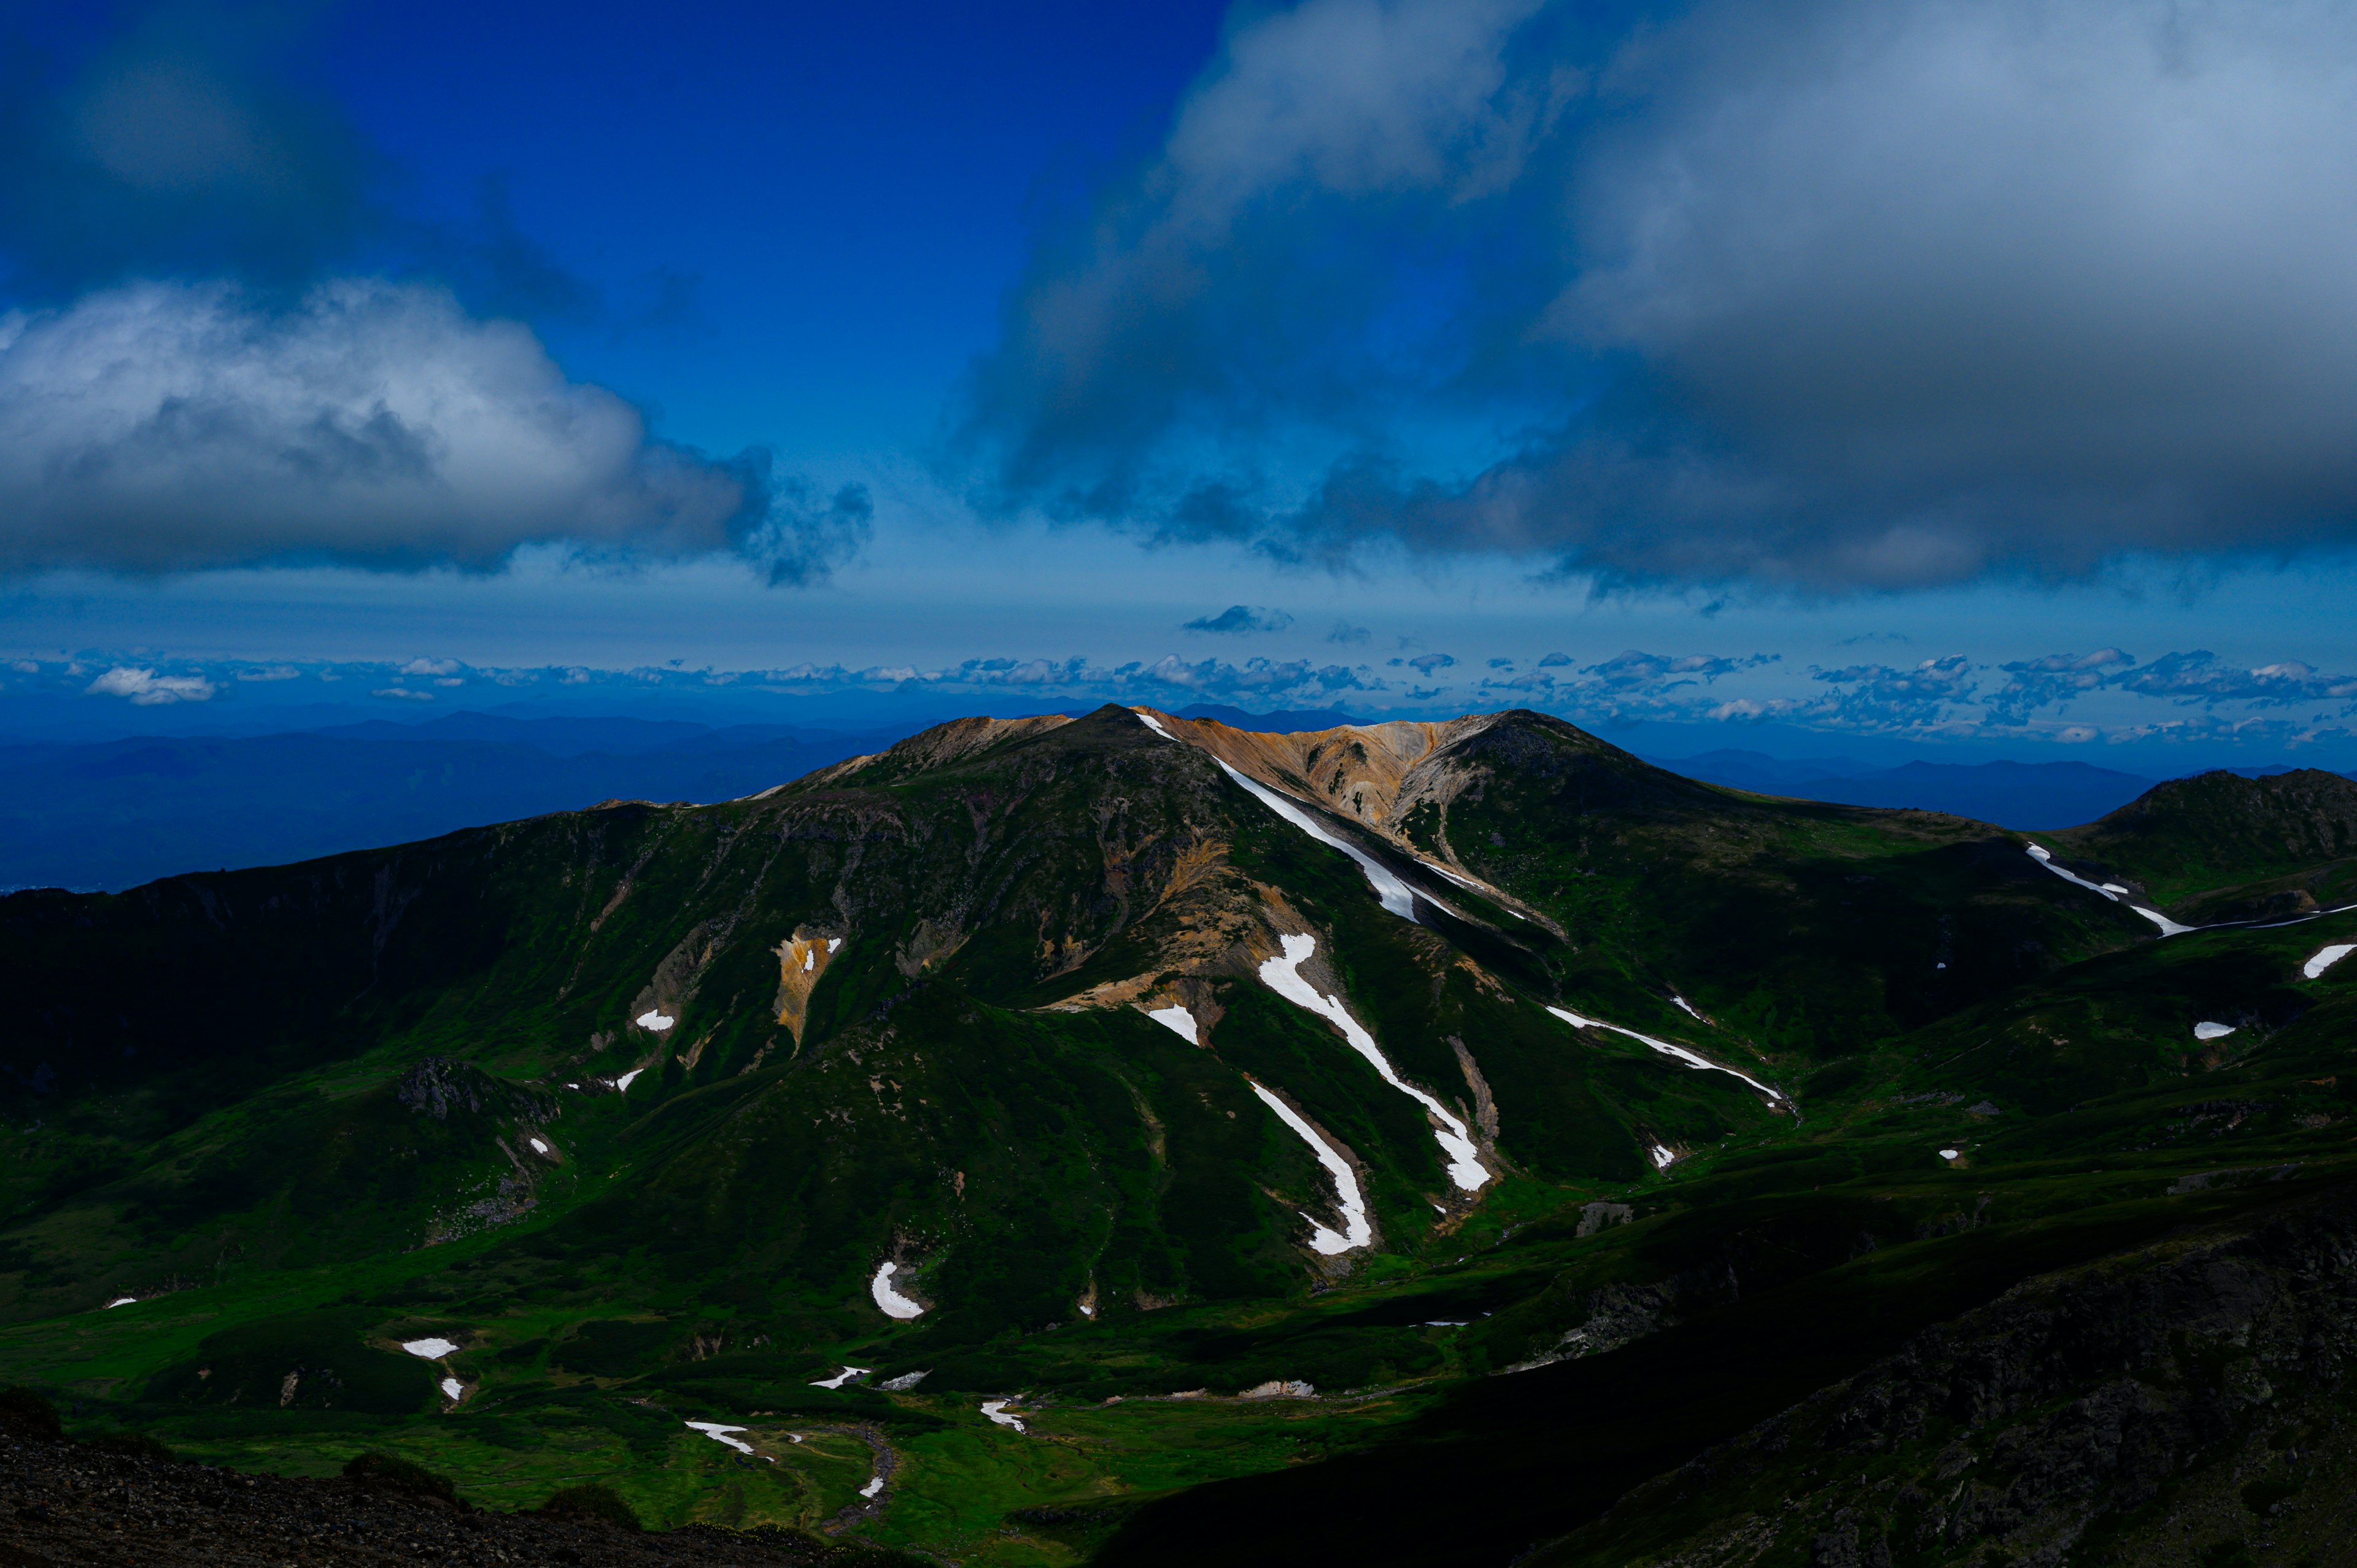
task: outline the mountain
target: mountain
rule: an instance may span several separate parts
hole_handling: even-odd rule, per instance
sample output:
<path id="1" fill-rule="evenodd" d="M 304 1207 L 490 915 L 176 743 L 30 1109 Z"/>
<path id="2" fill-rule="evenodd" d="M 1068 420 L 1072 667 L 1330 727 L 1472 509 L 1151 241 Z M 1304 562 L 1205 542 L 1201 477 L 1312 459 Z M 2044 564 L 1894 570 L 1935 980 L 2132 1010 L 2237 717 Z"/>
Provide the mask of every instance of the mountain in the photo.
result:
<path id="1" fill-rule="evenodd" d="M 2357 912 L 2327 913 L 2348 854 L 2343 796 L 2303 775 L 2167 786 L 2086 828 L 2029 836 L 1953 815 L 1767 797 L 1682 777 L 1533 712 L 1282 733 L 1115 706 L 1082 715 L 962 720 L 714 805 L 623 800 L 297 865 L 171 877 L 122 893 L 0 897 L 0 970 L 16 1010 L 0 1053 L 0 1374 L 48 1390 L 85 1436 L 136 1428 L 217 1464 L 319 1476 L 366 1448 L 396 1453 L 509 1509 L 592 1477 L 657 1524 L 782 1525 L 973 1563 L 1748 1561 L 1749 1541 L 1812 1561 L 2151 1560 L 2150 1542 L 2205 1552 L 2356 1476 L 2331 1423 L 2357 1253 L 2347 1246 L 2357 1036 Z M 2201 899 L 2309 890 L 2288 922 L 2203 926 Z"/>

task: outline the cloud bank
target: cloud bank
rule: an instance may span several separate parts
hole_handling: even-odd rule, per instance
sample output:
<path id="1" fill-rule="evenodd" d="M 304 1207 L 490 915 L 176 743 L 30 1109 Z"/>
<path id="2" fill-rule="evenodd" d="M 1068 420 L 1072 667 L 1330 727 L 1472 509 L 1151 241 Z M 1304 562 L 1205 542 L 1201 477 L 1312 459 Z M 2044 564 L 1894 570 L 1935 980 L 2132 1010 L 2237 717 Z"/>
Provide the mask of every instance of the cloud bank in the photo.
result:
<path id="1" fill-rule="evenodd" d="M 1585 9 L 1520 0 L 1310 0 L 1241 26 L 1180 108 L 1159 151 L 1040 240 L 962 403 L 958 446 L 987 505 L 1114 520 L 1159 535 L 1241 537 L 1286 558 L 1338 561 L 1368 544 L 1502 553 L 1624 582 L 1751 582 L 1810 590 L 1915 587 L 2000 574 L 2083 575 L 2124 554 L 2277 553 L 2357 542 L 2357 14 L 2319 1 L 2132 0 L 2100 7 L 2050 0 L 1705 0 L 1601 32 Z"/>
<path id="2" fill-rule="evenodd" d="M 386 199 L 404 182 L 337 104 L 307 89 L 325 70 L 303 53 L 313 12 L 194 3 L 131 7 L 78 59 L 41 59 L 21 39 L 0 39 L 0 575 L 70 567 L 146 575 L 302 562 L 400 570 L 438 564 L 490 569 L 522 544 L 564 541 L 604 560 L 739 551 L 775 585 L 819 581 L 863 544 L 873 508 L 856 485 L 822 500 L 805 478 L 773 475 L 760 448 L 717 459 L 653 435 L 640 410 L 611 391 L 569 379 L 519 313 L 594 318 L 603 307 L 513 225 L 500 184 L 486 181 L 472 225 L 420 220 Z"/>
<path id="3" fill-rule="evenodd" d="M 430 286 L 346 280 L 315 287 L 292 307 L 273 308 L 231 285 L 138 285 L 86 295 L 67 308 L 0 317 L 0 570 L 78 566 L 161 573 L 300 559 L 398 567 L 446 561 L 487 567 L 523 542 L 561 538 L 676 553 L 719 550 L 769 499 L 758 475 L 651 439 L 637 409 L 608 391 L 568 381 L 527 328 L 469 317 L 447 293 Z"/>

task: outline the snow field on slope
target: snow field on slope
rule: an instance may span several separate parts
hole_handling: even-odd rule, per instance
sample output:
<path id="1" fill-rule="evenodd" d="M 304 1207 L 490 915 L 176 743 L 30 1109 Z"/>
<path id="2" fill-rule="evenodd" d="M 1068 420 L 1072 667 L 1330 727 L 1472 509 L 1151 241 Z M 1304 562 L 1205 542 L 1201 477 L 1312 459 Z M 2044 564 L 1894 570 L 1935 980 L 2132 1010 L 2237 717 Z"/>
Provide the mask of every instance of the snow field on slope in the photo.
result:
<path id="1" fill-rule="evenodd" d="M 661 1032 L 668 1030 L 675 1025 L 677 1019 L 658 1010 L 651 1010 L 636 1017 L 635 1022 L 640 1026 L 653 1032 Z"/>
<path id="2" fill-rule="evenodd" d="M 1247 1080 L 1254 1092 L 1281 1121 L 1309 1144 L 1320 1164 L 1332 1175 L 1336 1185 L 1339 1207 L 1345 1219 L 1345 1233 L 1339 1233 L 1305 1213 L 1301 1216 L 1313 1225 L 1312 1249 L 1323 1255 L 1334 1255 L 1370 1244 L 1372 1230 L 1355 1174 L 1345 1160 L 1301 1117 L 1276 1096 L 1258 1083 Z"/>
<path id="3" fill-rule="evenodd" d="M 845 1365 L 833 1379 L 814 1380 L 811 1385 L 832 1390 L 839 1389 L 853 1378 L 864 1375 L 871 1369 Z"/>
<path id="4" fill-rule="evenodd" d="M 1178 1034 L 1190 1044 L 1200 1045 L 1199 1027 L 1190 1012 L 1183 1005 L 1174 1004 L 1164 1008 L 1148 1010 L 1146 1016 Z"/>
<path id="5" fill-rule="evenodd" d="M 2235 1026 L 2212 1021 L 2201 1021 L 2194 1024 L 2193 1034 L 2197 1040 L 2211 1040 L 2223 1037 L 2235 1033 Z"/>
<path id="6" fill-rule="evenodd" d="M 897 1264 L 887 1261 L 879 1269 L 871 1282 L 871 1294 L 877 1307 L 895 1319 L 913 1319 L 924 1312 L 922 1305 L 899 1294 L 890 1283 L 891 1277 L 897 1271 Z"/>
<path id="7" fill-rule="evenodd" d="M 1738 1078 L 1766 1096 L 1772 1102 L 1784 1101 L 1781 1093 L 1738 1070 L 1709 1060 L 1688 1048 L 1600 1020 L 1588 1018 L 1564 1008 L 1549 1005 L 1545 1011 L 1576 1027 L 1602 1029 L 1620 1034 L 1638 1041 L 1654 1051 L 1674 1058 L 1695 1069 L 1723 1072 Z"/>
<path id="8" fill-rule="evenodd" d="M 1462 1191 L 1478 1191 L 1490 1178 L 1464 1122 L 1429 1094 L 1400 1079 L 1369 1032 L 1351 1014 L 1339 998 L 1321 995 L 1297 971 L 1316 950 L 1315 937 L 1306 934 L 1282 936 L 1283 956 L 1265 961 L 1258 972 L 1264 983 L 1284 998 L 1338 1025 L 1351 1047 L 1369 1062 L 1386 1083 L 1420 1102 L 1445 1127 L 1435 1129 L 1435 1136 L 1448 1157 L 1448 1176 Z"/>
<path id="9" fill-rule="evenodd" d="M 2328 945 L 2320 950 L 2305 962 L 2302 971 L 2303 977 L 2311 980 L 2319 978 L 2332 966 L 2357 950 L 2357 943 Z"/>
<path id="10" fill-rule="evenodd" d="M 1006 1406 L 1012 1402 L 1008 1400 L 996 1400 L 984 1402 L 979 1409 L 994 1423 L 1009 1427 L 1020 1433 L 1028 1430 L 1020 1417 L 1006 1412 Z"/>
<path id="11" fill-rule="evenodd" d="M 414 1356 L 436 1361 L 456 1352 L 458 1347 L 448 1339 L 438 1337 L 426 1337 L 401 1343 L 402 1349 Z"/>

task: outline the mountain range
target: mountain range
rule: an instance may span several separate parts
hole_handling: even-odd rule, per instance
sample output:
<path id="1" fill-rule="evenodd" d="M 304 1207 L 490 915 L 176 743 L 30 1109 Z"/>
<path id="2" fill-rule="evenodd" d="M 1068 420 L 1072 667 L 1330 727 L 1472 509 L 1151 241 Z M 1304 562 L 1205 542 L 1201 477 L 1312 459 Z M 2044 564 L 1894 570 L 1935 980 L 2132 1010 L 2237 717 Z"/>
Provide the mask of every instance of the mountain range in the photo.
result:
<path id="1" fill-rule="evenodd" d="M 1279 732 L 1113 705 L 1085 714 L 961 720 L 701 806 L 628 799 L 293 865 L 178 875 L 109 895 L 27 890 L 0 898 L 0 968 L 17 1016 L 0 1050 L 0 1374 L 45 1391 L 85 1437 L 135 1431 L 211 1463 L 305 1477 L 391 1452 L 505 1509 L 594 1477 L 657 1525 L 782 1526 L 964 1563 L 1943 1563 L 2342 1561 L 2357 1442 L 2346 1408 L 2357 1326 L 2357 783 L 2316 769 L 2166 781 L 2083 826 L 2029 833 L 1942 811 L 1795 800 L 1681 776 L 1534 712 Z"/>

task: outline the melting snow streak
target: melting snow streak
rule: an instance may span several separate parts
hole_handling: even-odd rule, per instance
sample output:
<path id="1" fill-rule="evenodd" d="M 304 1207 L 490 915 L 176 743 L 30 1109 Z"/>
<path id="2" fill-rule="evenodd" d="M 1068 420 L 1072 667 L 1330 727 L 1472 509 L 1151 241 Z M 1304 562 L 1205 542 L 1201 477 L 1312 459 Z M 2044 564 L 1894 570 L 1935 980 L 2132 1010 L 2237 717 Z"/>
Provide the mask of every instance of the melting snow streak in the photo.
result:
<path id="1" fill-rule="evenodd" d="M 626 1093 L 633 1080 L 643 1072 L 645 1069 L 635 1069 L 613 1080 L 616 1091 Z"/>
<path id="2" fill-rule="evenodd" d="M 1286 999 L 1338 1025 L 1351 1047 L 1370 1062 L 1386 1083 L 1416 1100 L 1441 1126 L 1434 1134 L 1448 1157 L 1448 1174 L 1454 1185 L 1466 1191 L 1477 1191 L 1490 1179 L 1464 1122 L 1433 1097 L 1399 1078 L 1368 1031 L 1354 1019 L 1339 998 L 1322 995 L 1298 972 L 1298 966 L 1315 952 L 1315 937 L 1305 934 L 1282 936 L 1283 956 L 1264 961 L 1258 972 L 1265 983 Z"/>
<path id="3" fill-rule="evenodd" d="M 921 1305 L 899 1294 L 889 1282 L 897 1268 L 897 1263 L 887 1262 L 879 1269 L 871 1282 L 871 1293 L 877 1305 L 889 1316 L 898 1319 L 912 1319 L 921 1315 L 924 1310 Z"/>
<path id="4" fill-rule="evenodd" d="M 995 1423 L 1010 1427 L 1018 1432 L 1027 1432 L 1025 1424 L 1019 1417 L 1006 1412 L 1006 1406 L 1012 1402 L 1006 1400 L 996 1400 L 984 1402 L 980 1407 L 981 1412 Z"/>
<path id="5" fill-rule="evenodd" d="M 2321 977 L 2326 971 L 2357 949 L 2357 944 L 2337 944 L 2325 947 L 2308 960 L 2302 969 L 2303 977 L 2310 980 Z"/>
<path id="6" fill-rule="evenodd" d="M 752 1455 L 756 1452 L 750 1444 L 738 1439 L 731 1434 L 748 1430 L 742 1426 L 706 1422 L 689 1421 L 684 1423 L 687 1427 L 701 1432 L 712 1439 L 747 1455 Z"/>
<path id="7" fill-rule="evenodd" d="M 841 1388 L 853 1378 L 865 1375 L 869 1369 L 845 1365 L 837 1375 L 829 1380 L 814 1380 L 812 1385 L 832 1390 Z"/>
<path id="8" fill-rule="evenodd" d="M 1310 814 L 1290 800 L 1241 773 L 1216 755 L 1212 758 L 1230 778 L 1282 818 L 1317 841 L 1343 853 L 1359 865 L 1387 911 L 1415 922 L 1414 904 L 1416 895 L 1412 887 L 1371 854 L 1326 830 Z M 1139 711 L 1136 715 L 1154 733 L 1168 740 L 1177 741 L 1153 715 Z"/>
<path id="9" fill-rule="evenodd" d="M 2097 893 L 2110 901 L 2120 904 L 2156 925 L 2163 937 L 2187 933 L 2197 929 L 2172 920 L 2156 909 L 2131 902 L 2128 889 L 2117 884 L 2097 884 L 2080 876 L 2056 862 L 2050 852 L 2040 845 L 2032 843 L 2027 849 L 2029 855 L 2050 872 L 2077 886 Z"/>
<path id="10" fill-rule="evenodd" d="M 1632 1038 L 1652 1049 L 1680 1060 L 1695 1069 L 1725 1072 L 1738 1078 L 1763 1094 L 1772 1102 L 1784 1100 L 1781 1092 L 1735 1069 L 1712 1061 L 1685 1047 L 1598 1020 L 1587 1018 L 1561 1007 L 1548 1006 L 1546 1011 L 1576 1027 L 1605 1029 Z"/>
<path id="11" fill-rule="evenodd" d="M 1369 1245 L 1372 1233 L 1355 1174 L 1345 1160 L 1300 1116 L 1277 1097 L 1256 1082 L 1250 1083 L 1254 1092 L 1275 1115 L 1309 1144 L 1319 1161 L 1335 1178 L 1339 1205 L 1345 1221 L 1345 1233 L 1338 1233 L 1304 1213 L 1313 1227 L 1312 1250 L 1328 1256 Z"/>

